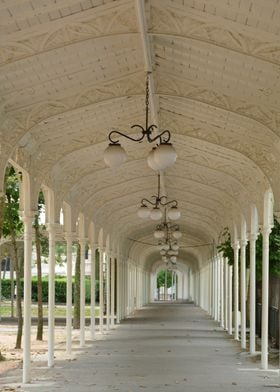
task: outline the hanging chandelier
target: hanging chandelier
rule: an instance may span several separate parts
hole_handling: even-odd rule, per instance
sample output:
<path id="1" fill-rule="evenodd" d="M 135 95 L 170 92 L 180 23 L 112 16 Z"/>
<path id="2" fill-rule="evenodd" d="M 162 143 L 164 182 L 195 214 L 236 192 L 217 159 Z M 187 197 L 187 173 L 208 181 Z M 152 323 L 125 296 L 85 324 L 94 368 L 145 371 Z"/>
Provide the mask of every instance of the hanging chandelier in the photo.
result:
<path id="1" fill-rule="evenodd" d="M 166 223 L 162 223 L 156 227 L 156 229 L 154 232 L 154 236 L 156 239 L 171 238 L 173 237 L 176 240 L 180 239 L 182 236 L 182 234 L 179 229 L 179 225 L 171 225 L 170 221 Z"/>
<path id="2" fill-rule="evenodd" d="M 181 232 L 178 225 L 167 221 L 167 215 L 165 211 L 165 216 L 164 220 L 161 224 L 157 225 L 156 229 L 154 232 L 154 237 L 159 240 L 160 249 L 160 253 L 162 260 L 166 263 L 176 264 L 179 248 L 178 241 L 182 236 Z"/>
<path id="3" fill-rule="evenodd" d="M 157 195 L 151 196 L 151 200 L 144 198 L 141 201 L 141 205 L 137 212 L 138 216 L 143 219 L 151 218 L 153 220 L 159 220 L 162 218 L 163 214 L 160 207 L 164 207 L 167 211 L 167 217 L 171 220 L 176 220 L 180 218 L 181 214 L 180 210 L 178 208 L 178 204 L 177 200 L 167 201 L 167 196 L 160 196 L 160 174 L 158 174 L 158 182 Z"/>
<path id="4" fill-rule="evenodd" d="M 163 262 L 164 262 L 167 264 L 176 264 L 178 253 L 179 255 L 179 246 L 177 242 L 178 241 L 174 242 L 173 241 L 169 239 L 163 243 L 160 243 L 160 254 Z"/>
<path id="5" fill-rule="evenodd" d="M 164 170 L 171 166 L 175 163 L 177 156 L 176 152 L 170 141 L 171 135 L 169 130 L 165 130 L 154 136 L 154 132 L 157 128 L 157 126 L 153 124 L 149 125 L 149 73 L 147 73 L 146 81 L 145 120 L 145 127 L 137 124 L 131 126 L 131 128 L 139 128 L 141 132 L 140 137 L 132 137 L 114 129 L 109 133 L 108 138 L 110 142 L 104 153 L 104 161 L 109 167 L 114 168 L 119 166 L 126 161 L 127 157 L 126 153 L 119 141 L 119 135 L 132 141 L 140 143 L 146 138 L 149 143 L 157 142 L 156 146 L 150 152 L 147 158 L 148 165 L 155 171 Z"/>

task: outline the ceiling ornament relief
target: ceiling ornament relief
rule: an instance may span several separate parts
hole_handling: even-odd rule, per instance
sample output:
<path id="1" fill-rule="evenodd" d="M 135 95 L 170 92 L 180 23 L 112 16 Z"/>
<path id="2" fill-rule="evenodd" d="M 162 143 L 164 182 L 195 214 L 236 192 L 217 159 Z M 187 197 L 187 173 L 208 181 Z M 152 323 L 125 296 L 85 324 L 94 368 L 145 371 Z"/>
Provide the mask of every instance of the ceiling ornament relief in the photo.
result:
<path id="1" fill-rule="evenodd" d="M 126 96 L 142 94 L 144 93 L 140 78 L 144 73 L 136 73 L 118 80 L 114 80 L 91 86 L 85 90 L 77 94 L 59 99 L 46 101 L 42 102 L 16 110 L 9 112 L 18 122 L 25 131 L 27 131 L 42 121 L 54 116 L 86 106 L 95 104 L 103 101 Z"/>
<path id="2" fill-rule="evenodd" d="M 263 134 L 263 141 L 255 138 L 253 133 L 247 127 L 247 135 L 242 131 L 228 127 L 218 128 L 216 125 L 199 123 L 199 120 L 195 119 L 195 124 L 193 125 L 193 120 L 184 114 L 161 110 L 161 120 L 166 127 L 170 127 L 171 123 L 176 134 L 187 135 L 200 140 L 204 140 L 237 151 L 245 156 L 249 158 L 259 166 L 267 176 L 278 170 L 277 153 L 271 139 Z M 255 130 L 256 133 L 257 126 Z"/>
<path id="3" fill-rule="evenodd" d="M 38 33 L 35 29 L 35 32 L 26 32 L 18 38 L 9 38 L 5 37 L 4 43 L 0 44 L 0 65 L 9 63 L 31 56 L 88 39 L 100 37 L 108 35 L 133 33 L 137 33 L 137 24 L 133 2 L 125 2 L 121 4 L 111 6 L 106 8 L 102 7 L 100 10 L 96 9 L 87 12 L 82 17 L 78 14 L 67 18 L 67 22 L 61 20 L 47 24 L 40 28 L 45 31 Z"/>
<path id="4" fill-rule="evenodd" d="M 280 45 L 279 38 L 272 34 L 266 33 L 248 26 L 240 26 L 240 24 L 225 19 L 221 17 L 210 15 L 204 12 L 196 11 L 187 7 L 180 6 L 174 7 L 174 2 L 158 0 L 152 2 L 151 9 L 151 24 L 149 32 L 159 34 L 181 36 L 200 40 L 258 58 L 274 64 L 280 65 Z"/>
<path id="5" fill-rule="evenodd" d="M 264 125 L 274 132 L 278 136 L 280 137 L 280 112 L 273 110 L 269 107 L 251 104 L 246 101 L 239 100 L 216 91 L 196 85 L 192 82 L 178 78 L 171 74 L 166 75 L 161 72 L 157 74 L 157 94 L 170 95 L 187 98 L 211 105 L 252 119 Z"/>

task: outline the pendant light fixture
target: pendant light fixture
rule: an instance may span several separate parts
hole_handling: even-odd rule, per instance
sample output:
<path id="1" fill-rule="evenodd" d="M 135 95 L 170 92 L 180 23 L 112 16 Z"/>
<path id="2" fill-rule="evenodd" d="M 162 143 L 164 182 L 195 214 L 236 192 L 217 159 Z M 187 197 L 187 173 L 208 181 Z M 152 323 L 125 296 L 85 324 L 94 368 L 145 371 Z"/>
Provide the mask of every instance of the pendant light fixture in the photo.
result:
<path id="1" fill-rule="evenodd" d="M 171 135 L 169 130 L 165 130 L 154 136 L 154 132 L 158 127 L 154 124 L 149 125 L 149 73 L 147 73 L 146 82 L 145 116 L 145 127 L 137 124 L 131 126 L 131 128 L 139 128 L 141 132 L 140 137 L 133 137 L 116 130 L 113 130 L 109 133 L 108 138 L 110 142 L 104 153 L 104 160 L 107 165 L 112 168 L 116 168 L 126 161 L 127 157 L 125 150 L 122 147 L 119 141 L 119 135 L 132 141 L 140 143 L 146 138 L 149 143 L 158 142 L 149 154 L 147 160 L 148 164 L 153 170 L 160 171 L 164 170 L 171 166 L 175 163 L 177 156 L 176 152 L 170 141 Z"/>
<path id="2" fill-rule="evenodd" d="M 157 195 L 153 195 L 150 200 L 143 198 L 141 201 L 141 205 L 137 212 L 138 216 L 143 219 L 151 218 L 151 219 L 156 221 L 161 219 L 163 215 L 162 211 L 161 211 L 160 207 L 164 207 L 167 211 L 167 218 L 171 220 L 177 220 L 181 217 L 181 213 L 178 208 L 178 204 L 177 200 L 166 201 L 166 196 L 160 196 L 160 174 L 158 174 L 158 180 Z"/>

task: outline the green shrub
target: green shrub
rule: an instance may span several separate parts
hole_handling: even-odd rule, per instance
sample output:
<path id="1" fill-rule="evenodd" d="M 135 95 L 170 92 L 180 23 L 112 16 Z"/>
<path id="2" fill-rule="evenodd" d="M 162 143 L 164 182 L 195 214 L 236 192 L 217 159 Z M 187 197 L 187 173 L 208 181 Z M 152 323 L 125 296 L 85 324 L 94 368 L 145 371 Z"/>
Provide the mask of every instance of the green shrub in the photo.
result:
<path id="1" fill-rule="evenodd" d="M 9 279 L 1 279 L 1 293 L 2 299 L 10 299 L 11 297 L 11 280 Z"/>
<path id="2" fill-rule="evenodd" d="M 66 303 L 67 289 L 67 279 L 64 277 L 56 277 L 55 282 L 55 303 Z M 1 279 L 2 294 L 2 298 L 7 299 L 7 300 L 11 299 L 11 279 Z M 44 304 L 48 302 L 48 278 L 44 277 L 42 280 L 43 300 Z M 91 282 L 89 277 L 86 277 L 85 282 L 85 299 L 86 303 L 90 303 Z M 37 278 L 32 278 L 32 301 L 37 302 L 38 298 L 37 291 Z M 100 282 L 96 281 L 96 301 L 99 302 L 99 283 Z M 73 302 L 74 288 L 74 281 L 72 284 L 72 300 Z M 23 296 L 23 279 L 22 281 L 22 298 Z"/>

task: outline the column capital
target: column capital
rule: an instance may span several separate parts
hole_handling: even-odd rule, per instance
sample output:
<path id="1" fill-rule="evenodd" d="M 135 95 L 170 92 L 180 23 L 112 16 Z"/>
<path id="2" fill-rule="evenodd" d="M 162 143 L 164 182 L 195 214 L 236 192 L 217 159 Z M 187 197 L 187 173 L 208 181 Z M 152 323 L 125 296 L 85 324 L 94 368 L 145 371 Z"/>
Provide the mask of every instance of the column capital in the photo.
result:
<path id="1" fill-rule="evenodd" d="M 64 232 L 64 238 L 67 240 L 72 241 L 74 236 L 74 233 L 72 232 L 66 232 L 68 231 Z"/>
<path id="2" fill-rule="evenodd" d="M 232 244 L 232 248 L 235 250 L 239 250 L 240 248 L 240 243 L 238 239 L 237 241 L 236 241 Z"/>
<path id="3" fill-rule="evenodd" d="M 258 237 L 259 233 L 257 232 L 253 232 L 249 234 L 249 238 L 250 242 L 256 241 Z"/>
<path id="4" fill-rule="evenodd" d="M 269 235 L 271 232 L 273 226 L 269 225 L 267 226 L 263 226 L 259 227 L 261 228 L 261 233 L 264 235 Z"/>
<path id="5" fill-rule="evenodd" d="M 80 237 L 82 238 L 78 238 L 78 243 L 79 241 L 80 245 L 85 245 L 87 242 L 87 238 L 85 237 Z"/>
<path id="6" fill-rule="evenodd" d="M 89 243 L 91 251 L 95 250 L 93 251 L 95 251 L 99 248 L 98 243 L 91 242 Z"/>
<path id="7" fill-rule="evenodd" d="M 247 243 L 248 243 L 247 239 L 241 239 L 240 242 L 240 246 L 242 247 L 246 247 Z"/>
<path id="8" fill-rule="evenodd" d="M 38 212 L 37 210 L 35 211 L 36 210 L 25 211 L 23 210 L 19 212 L 23 222 L 27 222 L 31 220 L 31 221 L 33 220 L 35 216 Z"/>

